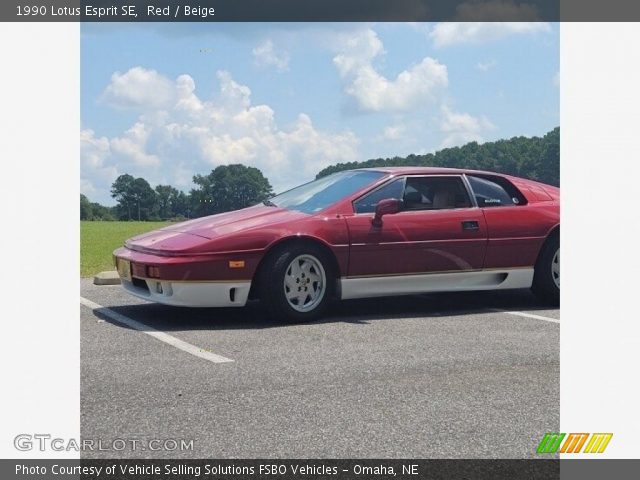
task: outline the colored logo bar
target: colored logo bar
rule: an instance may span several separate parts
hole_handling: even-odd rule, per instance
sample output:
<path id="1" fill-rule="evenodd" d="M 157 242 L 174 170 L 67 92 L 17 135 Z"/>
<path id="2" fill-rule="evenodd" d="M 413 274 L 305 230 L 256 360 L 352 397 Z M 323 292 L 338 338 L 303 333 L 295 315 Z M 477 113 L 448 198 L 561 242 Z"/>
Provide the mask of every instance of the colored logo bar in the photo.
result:
<path id="1" fill-rule="evenodd" d="M 545 433 L 535 453 L 542 454 L 569 453 L 603 453 L 607 447 L 614 433 L 571 433 L 567 435 L 566 433 Z"/>

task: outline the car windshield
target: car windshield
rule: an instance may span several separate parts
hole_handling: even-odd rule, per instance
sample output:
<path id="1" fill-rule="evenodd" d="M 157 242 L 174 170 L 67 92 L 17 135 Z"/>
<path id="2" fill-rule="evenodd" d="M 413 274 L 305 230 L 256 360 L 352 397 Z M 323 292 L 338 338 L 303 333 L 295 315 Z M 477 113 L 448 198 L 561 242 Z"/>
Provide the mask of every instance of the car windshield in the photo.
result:
<path id="1" fill-rule="evenodd" d="M 385 173 L 376 171 L 344 171 L 327 176 L 292 189 L 269 199 L 265 204 L 299 211 L 310 214 L 318 212 L 326 208 L 332 204 L 354 193 L 385 176 Z"/>

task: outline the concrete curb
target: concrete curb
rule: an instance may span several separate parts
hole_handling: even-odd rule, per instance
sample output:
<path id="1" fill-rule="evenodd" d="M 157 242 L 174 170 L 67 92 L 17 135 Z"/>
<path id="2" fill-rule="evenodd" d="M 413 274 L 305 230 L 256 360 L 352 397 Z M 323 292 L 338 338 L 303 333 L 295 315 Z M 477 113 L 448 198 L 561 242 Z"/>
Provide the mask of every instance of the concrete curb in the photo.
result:
<path id="1" fill-rule="evenodd" d="M 118 285 L 121 283 L 117 271 L 103 271 L 94 276 L 93 284 L 98 285 Z"/>

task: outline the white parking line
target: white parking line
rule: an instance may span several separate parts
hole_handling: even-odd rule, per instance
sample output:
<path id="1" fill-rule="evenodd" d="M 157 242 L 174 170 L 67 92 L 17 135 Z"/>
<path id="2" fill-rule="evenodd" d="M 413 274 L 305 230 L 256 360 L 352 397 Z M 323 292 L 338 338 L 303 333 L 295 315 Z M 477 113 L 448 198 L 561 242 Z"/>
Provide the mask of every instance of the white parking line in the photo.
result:
<path id="1" fill-rule="evenodd" d="M 489 309 L 494 312 L 505 313 L 511 315 L 540 320 L 560 324 L 560 320 L 553 318 L 534 314 L 516 311 L 505 311 L 500 309 L 496 309 L 492 308 L 493 309 Z"/>
<path id="2" fill-rule="evenodd" d="M 83 297 L 80 297 L 80 303 L 85 306 L 119 323 L 151 336 L 160 341 L 192 355 L 214 363 L 224 363 L 233 362 L 233 360 L 202 349 L 179 339 L 168 334 L 155 329 L 147 325 L 137 321 L 96 303 Z"/>

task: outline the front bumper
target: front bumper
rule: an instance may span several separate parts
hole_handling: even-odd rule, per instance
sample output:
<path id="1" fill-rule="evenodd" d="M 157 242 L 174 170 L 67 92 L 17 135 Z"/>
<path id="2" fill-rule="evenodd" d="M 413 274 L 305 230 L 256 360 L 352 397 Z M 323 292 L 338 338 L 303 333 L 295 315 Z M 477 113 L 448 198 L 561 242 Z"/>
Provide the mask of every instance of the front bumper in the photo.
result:
<path id="1" fill-rule="evenodd" d="M 128 293 L 145 300 L 174 306 L 193 307 L 240 307 L 245 305 L 248 298 L 254 271 L 259 259 L 257 255 L 219 254 L 188 257 L 182 256 L 162 256 L 134 251 L 127 248 L 120 248 L 114 252 L 114 262 L 124 288 Z M 239 262 L 240 268 L 235 267 Z"/>
<path id="2" fill-rule="evenodd" d="M 229 282 L 225 281 L 197 282 L 199 281 L 183 282 L 134 278 L 130 280 L 121 278 L 121 284 L 128 293 L 145 300 L 168 305 L 187 307 L 241 307 L 245 305 L 248 298 L 251 285 L 250 281 Z"/>

